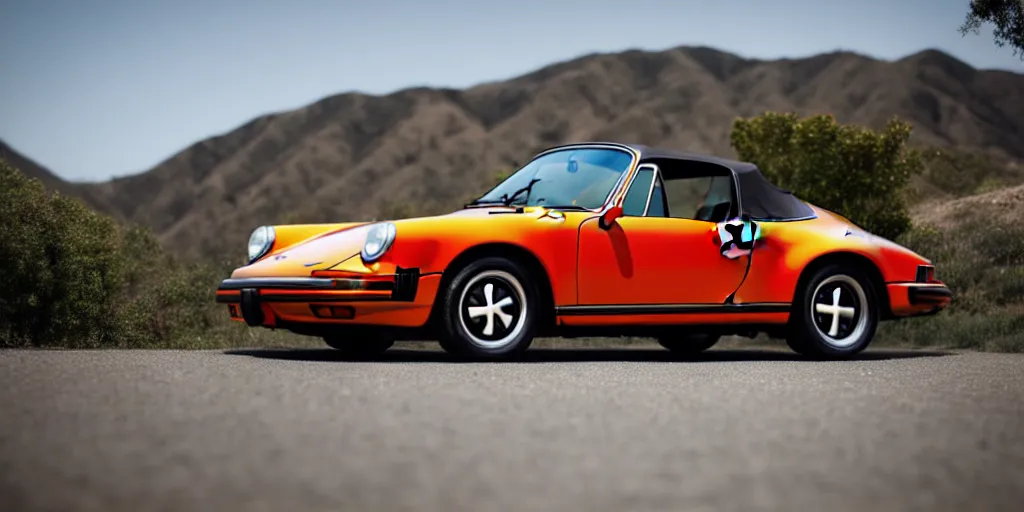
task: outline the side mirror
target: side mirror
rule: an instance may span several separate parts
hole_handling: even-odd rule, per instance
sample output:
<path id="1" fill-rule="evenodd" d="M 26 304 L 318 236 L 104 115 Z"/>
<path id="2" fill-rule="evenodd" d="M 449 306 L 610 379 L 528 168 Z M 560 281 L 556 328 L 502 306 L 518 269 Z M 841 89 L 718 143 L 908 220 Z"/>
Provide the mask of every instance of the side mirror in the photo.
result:
<path id="1" fill-rule="evenodd" d="M 615 221 L 619 218 L 623 216 L 623 210 L 621 206 L 614 206 L 605 212 L 599 219 L 599 227 L 604 230 L 609 230 Z"/>

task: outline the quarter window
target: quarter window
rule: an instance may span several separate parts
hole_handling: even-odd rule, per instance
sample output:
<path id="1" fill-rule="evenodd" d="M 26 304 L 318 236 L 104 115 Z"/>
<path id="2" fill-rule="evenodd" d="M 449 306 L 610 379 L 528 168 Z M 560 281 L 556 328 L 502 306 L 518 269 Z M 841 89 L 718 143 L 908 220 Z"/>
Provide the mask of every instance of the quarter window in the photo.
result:
<path id="1" fill-rule="evenodd" d="M 633 179 L 626 195 L 623 201 L 623 214 L 627 216 L 643 216 L 647 205 L 648 196 L 651 191 L 651 184 L 655 174 L 653 169 L 649 168 L 639 169 L 637 174 Z"/>

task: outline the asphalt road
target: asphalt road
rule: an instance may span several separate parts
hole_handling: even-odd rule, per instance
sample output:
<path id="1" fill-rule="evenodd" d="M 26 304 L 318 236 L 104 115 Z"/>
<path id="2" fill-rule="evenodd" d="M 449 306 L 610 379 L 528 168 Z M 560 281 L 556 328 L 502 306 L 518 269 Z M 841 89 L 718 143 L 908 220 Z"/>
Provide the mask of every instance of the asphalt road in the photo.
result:
<path id="1" fill-rule="evenodd" d="M 1021 510 L 1024 495 L 1024 355 L 873 351 L 853 362 L 808 362 L 774 351 L 712 351 L 700 362 L 672 361 L 664 351 L 537 351 L 525 363 L 477 364 L 447 362 L 441 353 L 392 350 L 382 362 L 344 362 L 327 350 L 252 350 L 231 352 L 121 351 L 0 351 L 0 510 L 275 510 L 556 510 L 560 511 L 663 510 Z"/>

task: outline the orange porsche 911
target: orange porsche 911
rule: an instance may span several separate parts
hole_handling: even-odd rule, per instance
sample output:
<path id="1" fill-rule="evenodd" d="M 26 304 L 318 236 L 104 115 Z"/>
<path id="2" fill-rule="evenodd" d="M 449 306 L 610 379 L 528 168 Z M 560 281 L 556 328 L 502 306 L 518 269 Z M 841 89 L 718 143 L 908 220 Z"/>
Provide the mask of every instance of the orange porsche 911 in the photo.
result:
<path id="1" fill-rule="evenodd" d="M 216 301 L 227 304 L 231 317 L 254 327 L 277 328 L 323 338 L 329 346 L 363 357 L 384 351 L 397 340 L 439 340 L 444 350 L 472 358 L 512 358 L 528 348 L 535 336 L 638 336 L 655 338 L 670 351 L 691 355 L 712 347 L 722 335 L 783 337 L 795 352 L 818 358 L 844 358 L 858 353 L 871 342 L 879 322 L 939 312 L 952 298 L 929 260 L 895 243 L 862 230 L 843 217 L 807 203 L 768 182 L 755 165 L 708 156 L 618 143 L 582 143 L 555 147 L 540 154 L 491 191 L 457 211 L 440 216 L 377 222 L 257 227 L 249 241 L 249 262 L 220 284 Z"/>

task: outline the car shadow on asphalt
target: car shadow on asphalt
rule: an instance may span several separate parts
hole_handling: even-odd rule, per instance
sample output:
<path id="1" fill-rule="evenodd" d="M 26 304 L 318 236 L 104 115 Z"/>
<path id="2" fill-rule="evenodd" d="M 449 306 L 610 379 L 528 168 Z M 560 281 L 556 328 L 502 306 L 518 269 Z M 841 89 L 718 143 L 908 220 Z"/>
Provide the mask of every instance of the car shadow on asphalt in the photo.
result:
<path id="1" fill-rule="evenodd" d="M 680 356 L 666 350 L 654 349 L 575 348 L 569 349 L 535 348 L 527 351 L 516 360 L 499 362 L 504 364 L 527 363 L 596 362 L 664 362 L 683 363 L 706 362 L 764 362 L 768 361 L 821 362 L 788 351 L 767 349 L 713 349 L 695 356 Z M 431 363 L 460 363 L 470 362 L 438 350 L 425 350 L 394 348 L 372 358 L 353 358 L 333 349 L 305 349 L 254 348 L 225 350 L 225 354 L 267 359 L 319 362 Z M 882 349 L 864 351 L 850 360 L 857 361 L 876 361 L 948 356 L 956 353 L 931 350 Z"/>

